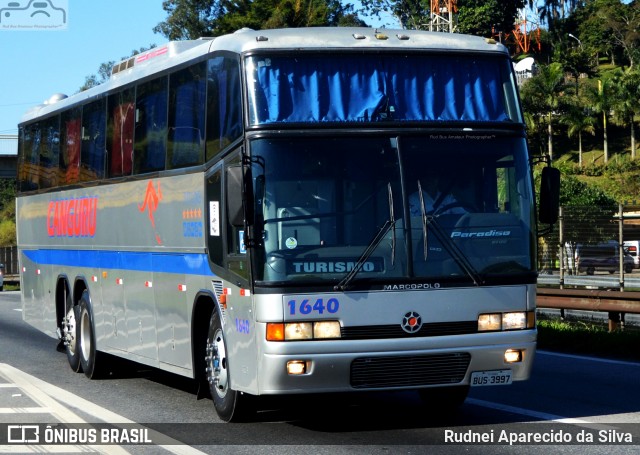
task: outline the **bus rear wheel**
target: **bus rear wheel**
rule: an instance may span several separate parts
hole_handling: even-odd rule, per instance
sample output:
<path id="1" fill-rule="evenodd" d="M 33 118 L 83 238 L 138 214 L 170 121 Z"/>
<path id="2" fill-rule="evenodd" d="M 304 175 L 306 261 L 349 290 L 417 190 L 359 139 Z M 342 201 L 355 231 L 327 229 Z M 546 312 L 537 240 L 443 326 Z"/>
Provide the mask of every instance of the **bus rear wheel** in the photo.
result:
<path id="1" fill-rule="evenodd" d="M 62 321 L 62 340 L 64 344 L 67 357 L 70 368 L 75 372 L 80 372 L 81 370 L 79 350 L 78 342 L 80 337 L 79 322 L 79 306 L 73 305 L 73 301 L 71 296 L 67 293 L 65 304 L 65 315 Z"/>
<path id="2" fill-rule="evenodd" d="M 219 313 L 215 310 L 211 316 L 206 346 L 205 365 L 206 376 L 215 409 L 220 419 L 227 422 L 245 421 L 250 414 L 249 397 L 243 393 L 233 390 L 230 386 L 230 380 L 228 354 Z"/>
<path id="3" fill-rule="evenodd" d="M 100 354 L 96 349 L 96 344 L 94 315 L 88 291 L 84 290 L 79 303 L 79 319 L 77 323 L 79 327 L 78 348 L 81 367 L 88 379 L 96 379 L 100 377 Z"/>

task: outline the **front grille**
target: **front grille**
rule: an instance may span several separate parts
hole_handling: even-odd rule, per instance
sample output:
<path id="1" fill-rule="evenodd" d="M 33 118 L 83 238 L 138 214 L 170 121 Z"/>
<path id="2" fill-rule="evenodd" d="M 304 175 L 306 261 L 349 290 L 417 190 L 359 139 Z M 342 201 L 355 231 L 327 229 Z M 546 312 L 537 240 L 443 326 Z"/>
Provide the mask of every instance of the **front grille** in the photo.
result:
<path id="1" fill-rule="evenodd" d="M 344 327 L 340 330 L 342 339 L 354 340 L 363 339 L 405 338 L 406 337 L 425 337 L 455 335 L 470 334 L 477 333 L 477 321 L 459 321 L 455 322 L 426 323 L 416 332 L 411 334 L 404 331 L 400 324 L 386 325 Z"/>
<path id="2" fill-rule="evenodd" d="M 471 357 L 469 353 L 449 353 L 445 354 L 402 356 L 374 357 L 355 359 L 351 365 L 351 387 L 358 388 L 405 387 L 416 386 L 439 385 L 460 383 L 464 378 L 470 362 Z"/>

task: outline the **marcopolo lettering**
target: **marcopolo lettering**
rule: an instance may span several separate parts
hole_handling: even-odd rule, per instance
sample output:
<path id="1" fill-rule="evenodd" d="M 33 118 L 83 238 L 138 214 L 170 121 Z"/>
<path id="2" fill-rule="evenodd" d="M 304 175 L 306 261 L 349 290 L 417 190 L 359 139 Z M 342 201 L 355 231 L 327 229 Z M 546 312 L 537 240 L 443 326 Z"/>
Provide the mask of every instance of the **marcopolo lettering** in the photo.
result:
<path id="1" fill-rule="evenodd" d="M 511 231 L 500 231 L 493 229 L 487 231 L 466 232 L 456 231 L 451 232 L 451 238 L 480 238 L 503 237 L 507 237 L 511 235 Z"/>
<path id="2" fill-rule="evenodd" d="M 98 197 L 84 197 L 82 198 L 76 198 L 56 200 L 49 202 L 47 213 L 47 232 L 49 237 L 92 237 L 96 234 L 97 223 Z"/>

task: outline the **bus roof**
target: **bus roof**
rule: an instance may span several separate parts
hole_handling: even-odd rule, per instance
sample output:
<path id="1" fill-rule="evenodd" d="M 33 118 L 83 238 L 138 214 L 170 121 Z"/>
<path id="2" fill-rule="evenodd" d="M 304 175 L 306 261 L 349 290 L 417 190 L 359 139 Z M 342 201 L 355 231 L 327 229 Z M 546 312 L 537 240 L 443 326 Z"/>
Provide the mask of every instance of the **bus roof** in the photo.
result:
<path id="1" fill-rule="evenodd" d="M 420 31 L 346 27 L 319 27 L 263 30 L 242 29 L 231 34 L 213 38 L 201 38 L 197 40 L 173 41 L 134 56 L 115 65 L 109 80 L 95 87 L 68 97 L 56 94 L 42 104 L 29 109 L 21 119 L 21 124 L 80 103 L 101 97 L 105 93 L 170 68 L 176 67 L 212 52 L 227 51 L 240 54 L 263 50 L 355 50 L 362 49 L 391 50 L 439 50 L 495 53 L 508 55 L 506 48 L 493 40 L 480 37 L 458 34 Z"/>

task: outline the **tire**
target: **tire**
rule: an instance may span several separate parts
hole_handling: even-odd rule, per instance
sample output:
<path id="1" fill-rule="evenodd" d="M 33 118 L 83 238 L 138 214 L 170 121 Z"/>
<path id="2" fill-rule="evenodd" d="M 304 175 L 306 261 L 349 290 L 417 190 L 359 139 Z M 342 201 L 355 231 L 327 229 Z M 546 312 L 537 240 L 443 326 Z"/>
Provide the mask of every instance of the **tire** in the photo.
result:
<path id="1" fill-rule="evenodd" d="M 96 344 L 94 315 L 88 291 L 84 290 L 79 303 L 78 334 L 79 332 L 78 352 L 80 359 L 80 365 L 86 377 L 90 379 L 96 379 L 101 376 L 100 363 L 100 354 L 96 349 Z"/>
<path id="2" fill-rule="evenodd" d="M 81 372 L 82 370 L 80 362 L 80 358 L 78 342 L 80 338 L 79 324 L 78 324 L 80 312 L 78 306 L 73 305 L 73 301 L 71 295 L 67 292 L 65 304 L 65 314 L 62 323 L 63 342 L 69 365 L 72 371 L 77 372 Z"/>
<path id="3" fill-rule="evenodd" d="M 244 421 L 251 415 L 251 411 L 248 396 L 240 392 L 233 390 L 230 386 L 229 359 L 220 317 L 217 311 L 214 311 L 211 317 L 206 345 L 205 366 L 205 371 L 214 407 L 220 419 L 226 422 L 235 422 Z"/>
<path id="4" fill-rule="evenodd" d="M 455 412 L 465 401 L 469 392 L 469 386 L 453 386 L 449 387 L 444 387 L 421 389 L 418 392 L 423 403 L 423 405 L 433 410 L 447 414 Z"/>

